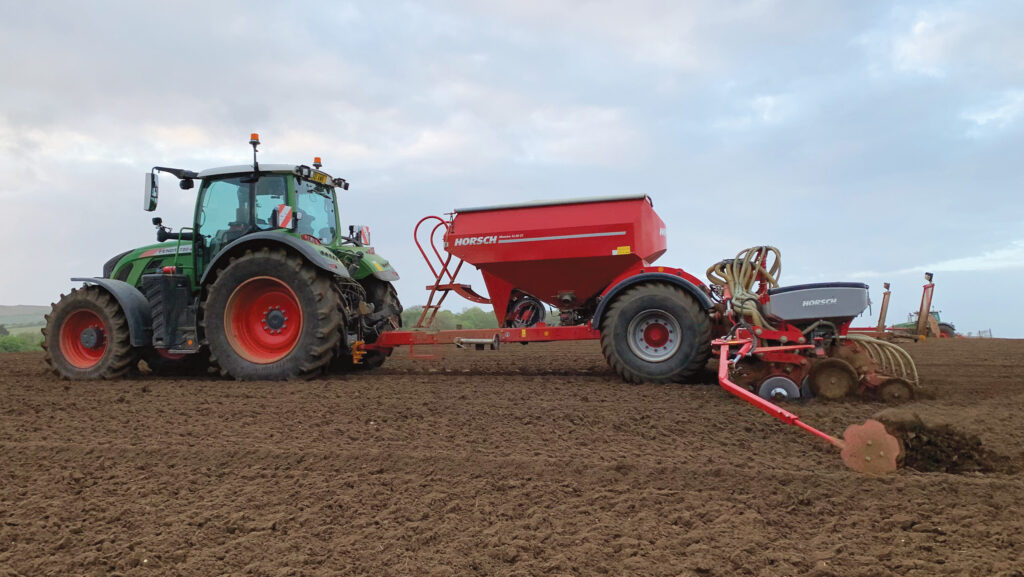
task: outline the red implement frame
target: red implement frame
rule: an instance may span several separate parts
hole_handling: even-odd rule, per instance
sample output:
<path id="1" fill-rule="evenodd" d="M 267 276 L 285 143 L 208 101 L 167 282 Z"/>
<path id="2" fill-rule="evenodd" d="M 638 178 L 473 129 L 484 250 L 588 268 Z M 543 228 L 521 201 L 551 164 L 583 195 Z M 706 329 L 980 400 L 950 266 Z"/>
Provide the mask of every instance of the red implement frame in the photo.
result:
<path id="1" fill-rule="evenodd" d="M 572 340 L 591 340 L 600 338 L 600 331 L 591 328 L 589 324 L 573 326 L 547 326 L 542 323 L 533 327 L 521 328 L 468 329 L 431 331 L 390 331 L 383 333 L 375 343 L 362 345 L 365 350 L 389 350 L 399 346 L 452 344 L 462 345 L 494 343 L 498 346 L 502 343 L 541 342 Z"/>
<path id="2" fill-rule="evenodd" d="M 753 348 L 753 339 L 726 340 L 716 339 L 711 346 L 719 348 L 719 361 L 718 376 L 720 385 L 727 391 L 787 424 L 796 426 L 842 449 L 845 445 L 842 441 L 802 422 L 798 416 L 753 393 L 737 385 L 729 380 L 729 369 L 735 361 L 729 359 L 730 347 L 739 346 L 739 350 L 733 358 L 737 360 L 750 353 Z M 758 347 L 757 352 L 762 353 L 811 348 L 813 345 L 793 345 L 780 347 Z"/>
<path id="3" fill-rule="evenodd" d="M 727 391 L 784 423 L 795 426 L 824 440 L 841 450 L 841 458 L 848 467 L 862 473 L 878 475 L 894 472 L 897 468 L 901 448 L 898 440 L 888 433 L 884 425 L 878 421 L 870 419 L 859 425 L 851 425 L 844 432 L 843 439 L 839 439 L 802 422 L 798 416 L 759 396 L 750 392 L 729 380 L 729 369 L 734 363 L 754 350 L 753 340 L 748 338 L 730 340 L 718 339 L 711 344 L 719 349 L 719 361 L 718 376 L 720 385 Z M 765 353 L 811 347 L 812 345 L 778 347 L 757 347 L 756 352 Z M 729 358 L 731 347 L 740 347 L 733 358 Z"/>
<path id="4" fill-rule="evenodd" d="M 426 287 L 429 292 L 428 300 L 413 328 L 425 328 L 431 325 L 441 305 L 452 290 L 467 300 L 481 304 L 489 304 L 491 300 L 476 293 L 469 285 L 456 283 L 455 280 L 464 262 L 445 249 L 443 256 L 437 246 L 438 240 L 437 233 L 441 231 L 442 244 L 450 231 L 450 222 L 436 216 L 427 216 L 419 221 L 414 230 L 414 240 L 416 245 L 435 278 L 435 283 Z M 420 227 L 425 223 L 436 221 L 430 231 L 428 238 L 421 239 Z M 432 256 L 423 248 L 422 239 L 426 241 L 432 252 Z M 451 268 L 453 259 L 458 262 Z"/>

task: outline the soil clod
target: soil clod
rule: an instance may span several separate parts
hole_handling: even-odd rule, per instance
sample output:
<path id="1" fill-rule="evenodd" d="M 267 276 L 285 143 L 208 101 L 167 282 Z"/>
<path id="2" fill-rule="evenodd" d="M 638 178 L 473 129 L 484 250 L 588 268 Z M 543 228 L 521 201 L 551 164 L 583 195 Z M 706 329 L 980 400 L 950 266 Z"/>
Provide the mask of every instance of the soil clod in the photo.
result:
<path id="1" fill-rule="evenodd" d="M 953 474 L 976 473 L 1012 473 L 1017 471 L 1010 458 L 984 447 L 977 436 L 959 430 L 947 424 L 928 424 L 912 411 L 900 409 L 888 409 L 877 414 L 875 418 L 885 424 L 888 431 L 900 440 L 902 446 L 901 467 L 924 472 L 941 472 Z"/>

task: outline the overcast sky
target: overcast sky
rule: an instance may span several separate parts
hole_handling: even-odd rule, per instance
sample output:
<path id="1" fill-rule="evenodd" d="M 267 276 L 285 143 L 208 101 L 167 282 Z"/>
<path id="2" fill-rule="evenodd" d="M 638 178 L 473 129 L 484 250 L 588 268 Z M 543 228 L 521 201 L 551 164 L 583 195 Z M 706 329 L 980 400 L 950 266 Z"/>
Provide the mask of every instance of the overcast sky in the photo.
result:
<path id="1" fill-rule="evenodd" d="M 669 250 L 658 263 L 683 267 L 702 278 L 708 265 L 754 244 L 775 244 L 783 253 L 782 282 L 861 281 L 871 285 L 876 315 L 883 281 L 894 285 L 889 321 L 902 321 L 918 304 L 925 270 L 936 274 L 935 306 L 963 332 L 991 329 L 996 337 L 1024 337 L 1018 293 L 1024 284 L 1024 2 L 577 1 L 531 0 L 408 2 L 33 2 L 0 0 L 0 196 L 7 215 L 0 229 L 0 304 L 48 304 L 72 286 L 69 276 L 98 275 L 104 261 L 118 252 L 156 241 L 149 214 L 142 211 L 143 175 L 153 164 L 197 169 L 250 162 L 249 132 L 262 134 L 261 161 L 304 164 L 321 155 L 327 171 L 353 183 L 341 199 L 343 224 L 370 224 L 375 245 L 403 275 L 397 287 L 405 305 L 423 303 L 428 275 L 410 238 L 420 216 L 497 202 L 645 192 L 668 227 Z M 164 179 L 159 216 L 174 227 L 190 225 L 194 194 Z"/>

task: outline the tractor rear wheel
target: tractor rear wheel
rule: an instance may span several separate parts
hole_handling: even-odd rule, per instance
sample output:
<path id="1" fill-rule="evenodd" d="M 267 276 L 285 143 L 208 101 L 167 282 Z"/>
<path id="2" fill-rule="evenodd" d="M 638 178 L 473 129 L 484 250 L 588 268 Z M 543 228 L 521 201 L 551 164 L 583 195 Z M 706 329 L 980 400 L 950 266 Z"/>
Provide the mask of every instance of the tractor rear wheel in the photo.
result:
<path id="1" fill-rule="evenodd" d="M 226 268 L 217 271 L 216 281 L 210 286 L 203 306 L 204 312 L 202 323 L 209 346 L 211 363 L 219 367 L 222 374 L 241 380 L 282 380 L 314 375 L 330 363 L 343 332 L 343 315 L 329 274 L 317 268 L 301 257 L 281 249 L 262 248 L 257 251 L 248 250 L 241 256 L 231 258 Z"/>
<path id="2" fill-rule="evenodd" d="M 75 289 L 55 303 L 50 314 L 46 316 L 46 325 L 43 330 L 44 340 L 45 360 L 55 374 L 67 379 L 111 379 L 123 376 L 136 365 L 138 357 L 130 342 L 130 333 L 125 315 L 115 298 L 102 288 L 95 286 L 89 286 L 81 289 Z"/>
<path id="3" fill-rule="evenodd" d="M 711 354 L 711 331 L 709 318 L 693 297 L 677 287 L 663 283 L 651 283 L 629 288 L 612 302 L 601 324 L 601 343 L 603 353 L 610 365 L 624 380 L 634 383 L 658 383 L 681 382 L 702 370 Z"/>

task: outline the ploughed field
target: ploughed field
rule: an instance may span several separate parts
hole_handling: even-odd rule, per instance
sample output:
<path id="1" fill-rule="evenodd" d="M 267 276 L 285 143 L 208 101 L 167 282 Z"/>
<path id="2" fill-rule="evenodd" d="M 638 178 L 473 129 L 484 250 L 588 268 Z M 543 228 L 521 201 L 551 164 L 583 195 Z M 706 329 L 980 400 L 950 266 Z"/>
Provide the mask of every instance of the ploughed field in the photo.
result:
<path id="1" fill-rule="evenodd" d="M 415 362 L 400 350 L 379 371 L 289 383 L 243 383 L 212 378 L 174 380 L 150 375 L 119 382 L 63 382 L 45 372 L 41 353 L 0 355 L 0 576 L 81 575 L 844 575 L 1024 575 L 1024 341 L 957 339 L 906 345 L 918 363 L 927 396 L 906 405 L 930 423 L 949 423 L 957 433 L 976 435 L 983 449 L 1006 457 L 996 472 L 952 474 L 905 469 L 884 478 L 868 478 L 845 468 L 836 451 L 814 437 L 772 419 L 714 386 L 710 370 L 703 385 L 637 386 L 622 383 L 607 367 L 596 342 L 513 345 L 496 352 L 450 350 L 440 360 Z M 835 434 L 885 408 L 880 403 L 812 401 L 792 406 L 806 422 Z"/>

